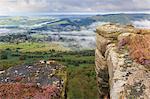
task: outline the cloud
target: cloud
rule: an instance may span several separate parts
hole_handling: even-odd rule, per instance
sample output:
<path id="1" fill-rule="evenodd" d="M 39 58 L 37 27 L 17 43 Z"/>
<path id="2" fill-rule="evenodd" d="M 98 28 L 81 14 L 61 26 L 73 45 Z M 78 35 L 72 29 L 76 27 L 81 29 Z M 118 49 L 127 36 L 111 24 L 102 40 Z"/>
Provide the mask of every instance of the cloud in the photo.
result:
<path id="1" fill-rule="evenodd" d="M 91 12 L 89 13 L 96 12 L 114 12 L 133 11 L 150 11 L 150 0 L 79 0 L 81 1 L 77 0 L 0 0 L 0 14 L 4 14 L 21 13 L 44 13 L 61 12 Z"/>

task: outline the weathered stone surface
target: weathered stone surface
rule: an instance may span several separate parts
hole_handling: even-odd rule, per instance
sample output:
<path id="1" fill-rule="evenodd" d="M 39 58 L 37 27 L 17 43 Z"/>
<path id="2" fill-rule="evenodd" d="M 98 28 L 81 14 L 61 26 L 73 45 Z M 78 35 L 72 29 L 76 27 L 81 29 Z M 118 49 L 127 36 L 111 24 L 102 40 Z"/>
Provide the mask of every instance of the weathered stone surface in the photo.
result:
<path id="1" fill-rule="evenodd" d="M 97 28 L 97 39 L 96 60 L 96 70 L 98 75 L 103 74 L 104 74 L 103 70 L 109 74 L 109 78 L 107 78 L 103 76 L 97 76 L 99 80 L 99 85 L 104 86 L 102 85 L 106 85 L 106 83 L 109 83 L 109 87 L 107 91 L 109 91 L 110 97 L 112 99 L 150 99 L 150 47 L 150 31 L 148 30 L 141 29 L 137 29 L 132 26 L 124 26 L 113 24 L 107 24 Z M 100 88 L 101 90 L 100 89 L 101 94 L 106 92 Z M 105 84 L 103 83 L 105 80 Z"/>
<path id="2" fill-rule="evenodd" d="M 36 85 L 29 83 L 31 84 L 15 83 L 8 83 L 6 84 L 0 84 L 0 94 L 1 92 L 0 97 L 1 97 L 0 99 L 61 99 L 60 96 L 61 98 L 60 90 L 55 86 L 50 85 L 41 87 L 41 88 Z"/>
<path id="3" fill-rule="evenodd" d="M 128 32 L 133 33 L 137 32 L 136 33 L 140 31 L 136 29 L 132 26 L 123 26 L 115 24 L 105 24 L 105 25 L 97 27 L 96 31 L 97 33 L 98 34 L 104 37 L 105 38 L 109 38 L 107 39 L 114 41 L 112 40 L 117 40 L 118 35 L 122 34 L 123 33 L 127 33 Z"/>
<path id="4" fill-rule="evenodd" d="M 98 34 L 96 34 L 96 43 L 97 41 L 96 45 L 98 50 L 104 55 L 104 52 L 105 54 L 107 43 L 108 45 L 110 41 L 107 39 Z"/>
<path id="5" fill-rule="evenodd" d="M 63 99 L 64 97 L 64 90 L 66 82 L 66 75 L 67 77 L 65 66 L 61 65 L 54 61 L 41 61 L 34 64 L 26 65 L 21 65 L 12 67 L 0 73 L 0 99 Z M 59 75 L 60 74 L 62 75 Z"/>
<path id="6" fill-rule="evenodd" d="M 95 60 L 96 67 L 95 68 L 97 74 L 97 78 L 99 90 L 98 89 L 100 96 L 100 98 L 103 98 L 108 95 L 109 91 L 108 93 L 109 86 L 108 83 L 108 71 L 107 73 L 108 70 L 105 58 L 104 58 L 101 53 L 97 48 L 96 52 L 95 57 L 96 62 Z"/>
<path id="7" fill-rule="evenodd" d="M 144 65 L 139 64 L 131 60 L 130 56 L 126 50 L 120 52 L 119 54 L 117 51 L 117 47 L 114 46 L 114 47 L 109 48 L 107 53 L 107 61 L 109 72 L 109 77 L 110 91 L 110 98 L 113 99 L 120 99 L 120 97 L 122 97 L 126 99 L 132 98 L 137 99 L 137 98 L 142 99 L 140 98 L 144 97 L 144 99 L 149 99 L 150 97 L 150 84 L 148 83 L 146 83 L 150 81 L 150 71 L 147 69 L 146 69 Z"/>

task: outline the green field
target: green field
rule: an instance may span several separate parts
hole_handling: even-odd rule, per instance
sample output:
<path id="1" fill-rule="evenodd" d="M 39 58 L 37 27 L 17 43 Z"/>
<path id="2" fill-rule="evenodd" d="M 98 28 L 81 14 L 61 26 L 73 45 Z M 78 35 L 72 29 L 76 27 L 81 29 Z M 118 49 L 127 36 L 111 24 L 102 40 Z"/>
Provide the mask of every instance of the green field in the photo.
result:
<path id="1" fill-rule="evenodd" d="M 7 49 L 8 48 L 12 50 L 20 49 L 18 50 L 21 52 L 45 52 L 50 50 L 63 51 L 67 51 L 70 49 L 65 48 L 59 44 L 57 43 L 45 43 L 43 42 L 39 43 L 28 42 L 24 43 L 20 43 L 16 44 L 12 43 L 0 43 L 0 49 L 1 51 Z"/>
<path id="2" fill-rule="evenodd" d="M 16 44 L 2 43 L 0 46 L 0 59 L 1 57 L 0 64 L 0 69 L 3 70 L 8 68 L 14 66 L 22 64 L 31 64 L 34 62 L 41 60 L 54 60 L 62 64 L 67 67 L 67 84 L 66 93 L 67 99 L 97 99 L 97 93 L 96 76 L 94 68 L 94 50 L 74 51 L 69 51 L 69 50 L 59 46 L 56 44 L 35 43 L 24 43 Z"/>

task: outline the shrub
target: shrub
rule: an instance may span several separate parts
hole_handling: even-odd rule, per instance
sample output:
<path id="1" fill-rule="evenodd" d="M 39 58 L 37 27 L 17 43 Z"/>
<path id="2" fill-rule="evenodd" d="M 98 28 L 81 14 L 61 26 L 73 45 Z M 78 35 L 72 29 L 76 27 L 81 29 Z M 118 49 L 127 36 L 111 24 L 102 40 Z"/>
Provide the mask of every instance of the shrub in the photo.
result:
<path id="1" fill-rule="evenodd" d="M 25 60 L 26 58 L 26 56 L 25 55 L 21 55 L 19 58 L 19 60 Z"/>
<path id="2" fill-rule="evenodd" d="M 1 59 L 8 59 L 7 53 L 2 53 L 1 55 Z"/>

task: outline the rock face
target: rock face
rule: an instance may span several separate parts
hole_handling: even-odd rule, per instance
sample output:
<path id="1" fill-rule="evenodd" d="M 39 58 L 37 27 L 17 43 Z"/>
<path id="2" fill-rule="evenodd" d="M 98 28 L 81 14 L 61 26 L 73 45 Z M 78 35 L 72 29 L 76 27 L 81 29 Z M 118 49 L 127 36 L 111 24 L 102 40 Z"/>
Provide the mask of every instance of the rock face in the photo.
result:
<path id="1" fill-rule="evenodd" d="M 150 47 L 150 30 L 138 29 L 130 25 L 126 26 L 123 26 L 115 24 L 108 24 L 101 26 L 97 27 L 97 39 L 96 56 L 95 60 L 96 66 L 96 70 L 98 81 L 100 99 L 106 98 L 115 99 L 150 99 Z"/>
<path id="2" fill-rule="evenodd" d="M 64 92 L 66 79 L 66 71 L 65 66 L 63 66 L 53 61 L 39 61 L 41 62 L 29 65 L 24 65 L 16 66 L 12 67 L 5 71 L 0 74 L 0 99 L 40 99 L 63 99 L 64 97 Z"/>

